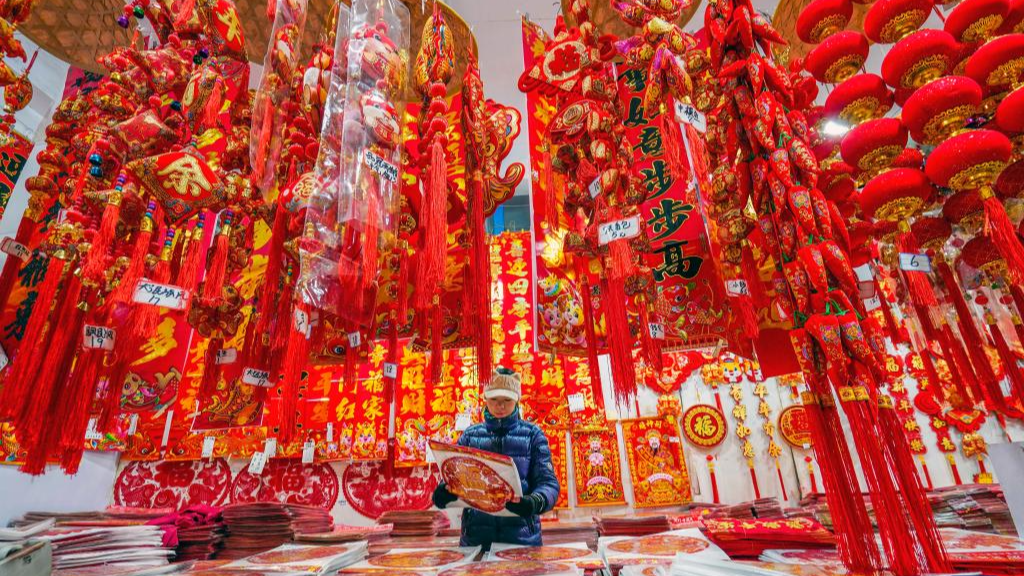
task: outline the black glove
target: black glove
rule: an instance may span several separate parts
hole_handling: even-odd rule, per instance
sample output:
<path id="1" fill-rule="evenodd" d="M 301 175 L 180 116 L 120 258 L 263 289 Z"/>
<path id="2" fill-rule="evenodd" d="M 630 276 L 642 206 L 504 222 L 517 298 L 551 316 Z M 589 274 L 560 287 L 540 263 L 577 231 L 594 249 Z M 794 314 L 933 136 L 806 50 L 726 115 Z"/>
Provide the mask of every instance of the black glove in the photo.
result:
<path id="1" fill-rule="evenodd" d="M 458 497 L 447 490 L 445 483 L 441 482 L 436 488 L 433 493 L 432 499 L 435 506 L 440 509 L 444 509 L 449 504 L 455 501 Z"/>
<path id="2" fill-rule="evenodd" d="M 540 494 L 531 494 L 525 496 L 518 502 L 511 502 L 506 503 L 505 508 L 509 511 L 521 517 L 526 518 L 540 514 L 544 509 L 546 502 L 545 498 Z"/>

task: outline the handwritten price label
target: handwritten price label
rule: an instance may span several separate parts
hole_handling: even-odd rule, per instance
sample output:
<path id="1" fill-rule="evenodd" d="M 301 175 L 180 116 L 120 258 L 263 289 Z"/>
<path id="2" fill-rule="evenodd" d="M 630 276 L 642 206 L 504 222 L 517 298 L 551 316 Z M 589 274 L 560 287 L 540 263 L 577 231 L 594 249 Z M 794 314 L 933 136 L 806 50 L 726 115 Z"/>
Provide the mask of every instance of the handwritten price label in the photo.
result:
<path id="1" fill-rule="evenodd" d="M 383 375 L 384 377 L 392 380 L 396 380 L 398 375 L 398 366 L 396 363 L 385 362 L 383 365 Z"/>
<path id="2" fill-rule="evenodd" d="M 649 332 L 652 338 L 658 340 L 665 340 L 665 330 L 663 324 L 651 322 L 648 325 Z"/>
<path id="3" fill-rule="evenodd" d="M 303 445 L 301 460 L 301 463 L 306 464 L 310 464 L 314 462 L 316 443 L 312 440 L 307 440 Z"/>
<path id="4" fill-rule="evenodd" d="M 703 113 L 702 113 L 693 106 L 676 100 L 675 107 L 675 116 L 677 121 L 689 124 L 702 133 L 706 131 L 706 119 Z"/>
<path id="5" fill-rule="evenodd" d="M 277 450 L 277 442 L 276 438 L 268 438 L 265 443 L 264 452 L 268 458 L 276 456 Z"/>
<path id="6" fill-rule="evenodd" d="M 932 271 L 930 258 L 926 254 L 908 253 L 901 253 L 899 255 L 899 268 L 905 271 L 914 271 L 928 273 Z"/>
<path id="7" fill-rule="evenodd" d="M 588 191 L 591 197 L 591 198 L 595 198 L 600 194 L 601 190 L 601 179 L 599 175 L 598 177 L 593 180 L 588 187 Z"/>
<path id="8" fill-rule="evenodd" d="M 329 443 L 334 441 L 334 427 L 333 423 L 327 423 L 326 432 L 326 438 Z"/>
<path id="9" fill-rule="evenodd" d="M 160 284 L 143 279 L 139 281 L 136 287 L 133 298 L 136 303 L 148 304 L 164 308 L 175 310 L 184 310 L 187 305 L 189 295 L 188 291 L 177 286 Z"/>
<path id="10" fill-rule="evenodd" d="M 583 411 L 585 408 L 585 396 L 581 393 L 575 393 L 567 396 L 568 405 L 570 413 L 577 413 Z"/>
<path id="11" fill-rule="evenodd" d="M 881 307 L 881 302 L 879 298 L 875 297 L 867 298 L 863 302 L 865 310 L 869 312 Z"/>
<path id="12" fill-rule="evenodd" d="M 91 349 L 114 350 L 115 331 L 111 328 L 101 326 L 85 325 L 83 328 L 83 347 L 87 349 Z"/>
<path id="13" fill-rule="evenodd" d="M 742 296 L 749 295 L 749 288 L 746 280 L 741 279 L 726 280 L 726 288 L 727 294 L 734 296 Z"/>
<path id="14" fill-rule="evenodd" d="M 639 215 L 606 223 L 599 225 L 599 244 L 604 245 L 616 240 L 629 239 L 638 236 L 640 231 Z"/>
<path id="15" fill-rule="evenodd" d="M 248 471 L 250 474 L 258 476 L 262 474 L 267 460 L 265 452 L 257 451 L 253 453 L 248 466 Z"/>
<path id="16" fill-rule="evenodd" d="M 204 458 L 210 458 L 213 456 L 217 437 L 213 436 L 208 436 L 204 438 L 203 443 L 201 457 Z"/>
<path id="17" fill-rule="evenodd" d="M 242 382 L 251 386 L 264 387 L 270 387 L 269 376 L 270 378 L 269 371 L 249 367 L 244 370 L 242 376 Z"/>
<path id="18" fill-rule="evenodd" d="M 238 357 L 237 349 L 233 348 L 229 348 L 227 349 L 223 349 L 217 352 L 216 357 L 216 364 L 221 365 L 232 364 L 236 362 Z"/>
<path id="19" fill-rule="evenodd" d="M 351 332 L 347 334 L 349 346 L 353 348 L 359 347 L 361 343 L 361 336 L 359 332 Z"/>
<path id="20" fill-rule="evenodd" d="M 91 418 L 88 422 L 86 431 L 85 435 L 85 439 L 91 441 L 97 441 L 102 440 L 103 436 L 101 432 L 97 429 L 98 424 L 98 420 L 95 418 Z"/>
<path id="21" fill-rule="evenodd" d="M 17 258 L 26 261 L 29 259 L 31 252 L 27 247 L 11 238 L 5 237 L 0 243 L 0 251 Z"/>
<path id="22" fill-rule="evenodd" d="M 365 151 L 365 157 L 366 163 L 370 168 L 384 179 L 390 182 L 397 182 L 398 178 L 398 168 L 394 165 L 372 151 Z"/>

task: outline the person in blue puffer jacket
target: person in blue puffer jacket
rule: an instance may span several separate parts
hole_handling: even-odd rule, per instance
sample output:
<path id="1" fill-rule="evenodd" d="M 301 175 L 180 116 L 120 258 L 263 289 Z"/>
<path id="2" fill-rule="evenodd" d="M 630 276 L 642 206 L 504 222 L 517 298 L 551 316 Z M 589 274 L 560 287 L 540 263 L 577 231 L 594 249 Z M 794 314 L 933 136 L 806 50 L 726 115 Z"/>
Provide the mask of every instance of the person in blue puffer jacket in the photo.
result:
<path id="1" fill-rule="evenodd" d="M 551 510 L 559 498 L 560 486 L 554 471 L 548 440 L 539 427 L 520 418 L 518 402 L 521 394 L 520 376 L 508 368 L 499 368 L 484 389 L 485 409 L 485 423 L 471 425 L 463 434 L 457 444 L 510 456 L 516 464 L 523 490 L 523 497 L 517 502 L 508 502 L 505 508 L 517 516 L 502 517 L 467 508 L 463 511 L 460 545 L 465 546 L 482 546 L 487 551 L 493 542 L 538 546 L 542 543 L 539 515 Z M 434 504 L 442 509 L 457 499 L 442 482 L 435 491 L 433 497 Z"/>

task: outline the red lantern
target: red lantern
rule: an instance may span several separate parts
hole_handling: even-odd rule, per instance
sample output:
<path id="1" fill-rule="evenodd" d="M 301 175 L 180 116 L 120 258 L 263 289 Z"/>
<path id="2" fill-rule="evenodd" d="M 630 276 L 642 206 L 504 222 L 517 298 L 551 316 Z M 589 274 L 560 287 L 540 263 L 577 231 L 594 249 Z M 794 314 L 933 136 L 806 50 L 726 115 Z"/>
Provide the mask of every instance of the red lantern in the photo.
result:
<path id="1" fill-rule="evenodd" d="M 842 82 L 855 74 L 863 65 L 867 57 L 869 49 L 868 42 L 864 35 L 853 31 L 845 31 L 830 36 L 812 50 L 807 56 L 805 62 L 805 67 L 818 82 L 834 84 Z"/>
<path id="2" fill-rule="evenodd" d="M 1016 198 L 1021 196 L 1022 191 L 1024 191 L 1024 158 L 1013 163 L 1003 170 L 998 179 L 995 186 L 996 192 L 1003 198 Z"/>
<path id="3" fill-rule="evenodd" d="M 918 148 L 906 148 L 893 160 L 892 167 L 895 168 L 908 168 L 921 169 L 924 163 L 924 157 Z"/>
<path id="4" fill-rule="evenodd" d="M 816 44 L 828 37 L 843 30 L 851 19 L 853 10 L 850 0 L 814 0 L 801 11 L 796 24 L 797 35 L 802 41 L 808 44 Z"/>
<path id="5" fill-rule="evenodd" d="M 1007 265 L 995 244 L 985 236 L 977 236 L 965 244 L 959 257 L 961 261 L 970 266 L 985 273 L 992 279 L 1006 279 L 1008 275 Z"/>
<path id="6" fill-rule="evenodd" d="M 864 172 L 869 178 L 889 166 L 892 162 L 904 149 L 908 140 L 908 131 L 897 118 L 880 118 L 859 125 L 846 134 L 841 143 L 841 154 L 844 161 Z"/>
<path id="7" fill-rule="evenodd" d="M 1003 86 L 1014 86 L 1019 83 L 1024 71 L 1024 34 L 1012 34 L 991 40 L 983 45 L 972 55 L 967 64 L 966 73 L 984 87 L 1000 91 Z"/>
<path id="8" fill-rule="evenodd" d="M 822 190 L 823 193 L 827 199 L 836 202 L 837 204 L 841 203 L 850 197 L 855 192 L 855 185 L 853 180 L 849 176 L 845 176 L 835 180 L 828 186 Z"/>
<path id="9" fill-rule="evenodd" d="M 874 74 L 857 74 L 838 85 L 829 95 L 826 100 L 824 111 L 827 116 L 836 117 L 853 126 L 869 120 L 882 117 L 892 108 L 893 102 L 892 94 L 886 86 L 882 78 Z"/>
<path id="10" fill-rule="evenodd" d="M 943 29 L 960 42 L 974 42 L 986 40 L 1000 27 L 1009 11 L 1009 0 L 963 0 L 947 15 Z"/>
<path id="11" fill-rule="evenodd" d="M 998 107 L 995 117 L 998 128 L 1005 133 L 1010 134 L 1016 134 L 1024 132 L 1024 87 L 1015 90 L 1005 97 Z"/>
<path id="12" fill-rule="evenodd" d="M 1004 35 L 1024 32 L 1024 0 L 1011 0 L 1008 13 L 1002 24 L 996 33 L 999 35 Z"/>
<path id="13" fill-rule="evenodd" d="M 863 216 L 868 219 L 893 222 L 905 221 L 916 214 L 927 205 L 933 193 L 934 189 L 926 176 L 919 169 L 901 168 L 885 172 L 872 179 L 855 198 Z"/>
<path id="14" fill-rule="evenodd" d="M 957 44 L 954 38 L 946 32 L 926 29 L 917 32 L 897 42 L 884 58 L 881 69 L 881 76 L 889 86 L 899 89 L 916 89 L 945 74 L 951 63 L 951 59 L 957 48 Z"/>
<path id="15" fill-rule="evenodd" d="M 874 42 L 882 44 L 891 44 L 898 41 L 919 29 L 927 19 L 931 11 L 933 5 L 930 0 L 878 0 L 870 9 L 864 18 L 864 31 L 868 38 Z"/>
<path id="16" fill-rule="evenodd" d="M 954 194 L 946 199 L 943 204 L 942 215 L 948 222 L 961 228 L 968 234 L 978 234 L 984 222 L 984 209 L 977 191 L 969 190 Z"/>
<path id="17" fill-rule="evenodd" d="M 912 224 L 911 229 L 918 244 L 923 250 L 937 252 L 942 248 L 952 234 L 952 227 L 945 219 L 938 217 L 920 217 Z"/>
<path id="18" fill-rule="evenodd" d="M 935 184 L 960 191 L 976 189 L 991 185 L 1008 163 L 1012 150 L 1012 144 L 1006 136 L 994 130 L 973 130 L 948 139 L 935 148 L 928 160 L 925 171 Z"/>
<path id="19" fill-rule="evenodd" d="M 848 230 L 850 238 L 851 257 L 851 264 L 856 267 L 864 264 L 870 260 L 871 256 L 871 247 L 874 236 L 874 227 L 871 223 L 864 221 L 856 221 L 849 226 Z"/>
<path id="20" fill-rule="evenodd" d="M 902 119 L 915 141 L 930 145 L 935 145 L 963 129 L 967 120 L 977 112 L 982 100 L 982 91 L 979 85 L 970 78 L 962 76 L 951 76 L 938 79 L 919 89 L 907 99 L 902 112 Z"/>
<path id="21" fill-rule="evenodd" d="M 984 42 L 978 42 L 970 43 L 964 42 L 958 43 L 956 52 L 954 54 L 951 61 L 950 74 L 960 76 L 966 75 L 966 70 L 967 64 L 971 57 Z"/>

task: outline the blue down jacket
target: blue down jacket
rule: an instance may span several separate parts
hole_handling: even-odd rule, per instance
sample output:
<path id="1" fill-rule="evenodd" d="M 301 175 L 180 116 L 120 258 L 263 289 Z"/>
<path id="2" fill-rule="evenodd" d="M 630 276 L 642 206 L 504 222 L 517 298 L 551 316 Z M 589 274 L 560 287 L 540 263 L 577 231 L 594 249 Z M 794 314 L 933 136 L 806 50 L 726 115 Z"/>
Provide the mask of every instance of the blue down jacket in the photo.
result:
<path id="1" fill-rule="evenodd" d="M 547 438 L 538 426 L 521 420 L 518 407 L 511 415 L 501 419 L 495 418 L 485 410 L 485 422 L 474 425 L 465 430 L 457 444 L 509 456 L 513 459 L 518 470 L 524 495 L 541 494 L 546 502 L 544 512 L 551 510 L 557 502 L 560 490 L 559 483 L 553 469 L 551 454 Z M 492 542 L 528 545 L 541 545 L 540 517 L 499 517 L 468 508 L 462 513 L 461 546 L 483 546 L 486 551 Z"/>

